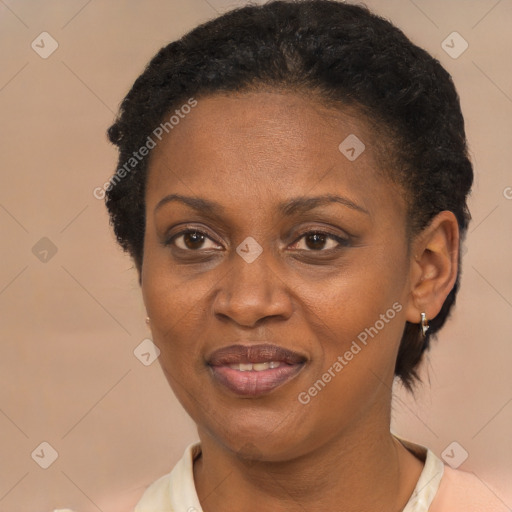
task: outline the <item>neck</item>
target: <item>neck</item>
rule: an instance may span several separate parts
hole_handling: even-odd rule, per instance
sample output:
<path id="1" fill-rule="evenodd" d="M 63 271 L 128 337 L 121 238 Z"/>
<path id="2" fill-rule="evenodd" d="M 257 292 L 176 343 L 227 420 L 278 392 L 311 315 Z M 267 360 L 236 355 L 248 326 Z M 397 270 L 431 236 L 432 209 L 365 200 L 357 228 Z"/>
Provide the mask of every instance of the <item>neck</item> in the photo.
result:
<path id="1" fill-rule="evenodd" d="M 284 461 L 274 462 L 241 459 L 204 432 L 199 431 L 203 455 L 194 464 L 194 477 L 199 498 L 205 512 L 245 510 L 272 510 L 278 512 L 296 509 L 312 511 L 336 510 L 346 512 L 364 511 L 402 510 L 413 491 L 422 469 L 422 464 L 389 433 L 389 425 L 384 429 L 364 429 L 360 426 L 335 438 L 300 457 Z"/>

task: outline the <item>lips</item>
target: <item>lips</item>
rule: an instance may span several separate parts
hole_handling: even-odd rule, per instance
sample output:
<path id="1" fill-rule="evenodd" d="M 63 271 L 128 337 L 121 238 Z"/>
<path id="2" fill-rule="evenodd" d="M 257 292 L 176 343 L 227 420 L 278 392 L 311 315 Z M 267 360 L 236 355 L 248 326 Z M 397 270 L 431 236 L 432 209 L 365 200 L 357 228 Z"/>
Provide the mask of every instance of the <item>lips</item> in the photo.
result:
<path id="1" fill-rule="evenodd" d="M 216 350 L 207 359 L 207 363 L 211 370 L 215 381 L 238 395 L 247 396 L 258 396 L 267 394 L 290 380 L 298 374 L 305 364 L 306 357 L 300 354 L 273 344 L 259 344 L 257 345 L 233 345 Z"/>

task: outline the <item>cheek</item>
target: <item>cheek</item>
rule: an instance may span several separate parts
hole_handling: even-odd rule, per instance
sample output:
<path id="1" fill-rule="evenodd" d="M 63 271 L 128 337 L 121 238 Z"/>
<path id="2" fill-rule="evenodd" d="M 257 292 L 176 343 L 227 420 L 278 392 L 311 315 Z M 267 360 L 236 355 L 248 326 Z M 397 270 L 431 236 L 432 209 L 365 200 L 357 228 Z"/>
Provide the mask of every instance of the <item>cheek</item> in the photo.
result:
<path id="1" fill-rule="evenodd" d="M 151 320 L 150 323 L 153 340 L 160 350 L 159 361 L 168 380 L 177 395 L 182 394 L 178 383 L 193 379 L 199 364 L 198 351 L 199 344 L 197 338 L 201 332 L 200 325 L 206 327 L 204 320 L 204 314 L 205 310 L 203 302 L 211 285 L 205 275 L 201 278 L 186 280 L 177 268 L 173 266 L 171 261 L 164 251 L 149 249 L 145 254 L 142 271 L 142 292 L 147 313 Z"/>
<path id="2" fill-rule="evenodd" d="M 375 248 L 367 255 L 358 259 L 356 264 L 350 266 L 350 271 L 342 272 L 323 282 L 318 282 L 308 287 L 309 299 L 303 313 L 316 336 L 318 345 L 322 350 L 314 364 L 314 372 L 323 396 L 322 400 L 349 401 L 353 399 L 365 401 L 383 381 L 387 383 L 392 382 L 397 353 L 405 322 L 405 310 L 404 301 L 406 277 L 404 273 L 405 253 L 397 251 L 390 256 L 390 250 L 386 248 Z M 322 386 L 326 381 L 325 391 Z"/>
<path id="3" fill-rule="evenodd" d="M 378 331 L 389 331 L 388 326 L 400 324 L 399 314 L 403 306 L 406 279 L 404 261 L 404 256 L 400 251 L 390 255 L 389 250 L 376 247 L 371 250 L 363 249 L 352 258 L 349 265 L 320 280 L 310 279 L 308 283 L 303 283 L 301 287 L 302 298 L 308 310 L 332 330 L 332 337 L 347 341 L 356 337 L 361 332 L 377 323 Z M 394 335 L 401 330 L 400 325 L 394 329 Z M 382 322 L 387 328 L 383 330 Z"/>
<path id="4" fill-rule="evenodd" d="M 172 271 L 169 262 L 148 254 L 144 264 L 144 273 L 142 283 L 142 292 L 148 315 L 151 319 L 150 325 L 153 341 L 160 350 L 159 362 L 165 376 L 176 397 L 182 405 L 196 421 L 204 414 L 215 414 L 215 410 L 209 411 L 209 401 L 201 399 L 201 385 L 205 378 L 204 372 L 209 371 L 202 363 L 202 359 L 199 349 L 208 335 L 204 318 L 205 307 L 201 302 L 208 292 L 208 285 L 200 279 L 185 282 L 178 272 Z"/>
<path id="5" fill-rule="evenodd" d="M 362 388 L 369 378 L 376 385 L 375 378 L 388 382 L 392 379 L 399 345 L 404 325 L 404 305 L 394 296 L 378 295 L 376 291 L 374 295 L 365 298 L 359 294 L 355 300 L 339 297 L 338 306 L 329 313 L 326 304 L 317 301 L 315 310 L 306 312 L 307 321 L 314 329 L 317 347 L 314 353 L 315 357 L 312 363 L 315 378 L 329 384 L 330 389 L 342 388 L 357 390 L 355 394 L 361 397 L 366 393 Z M 320 317 L 321 321 L 314 319 Z"/>
<path id="6" fill-rule="evenodd" d="M 336 292 L 329 297 L 318 295 L 314 310 L 309 313 L 310 318 L 320 317 L 322 321 L 316 321 L 315 331 L 316 343 L 322 350 L 312 362 L 312 373 L 294 398 L 304 407 L 304 429 L 321 432 L 321 437 L 327 438 L 352 424 L 357 424 L 363 417 L 387 403 L 393 379 L 397 352 L 404 324 L 404 308 L 399 299 L 399 293 L 391 291 L 383 284 L 375 285 L 367 272 L 364 278 L 354 275 L 333 283 Z M 307 322 L 312 326 L 312 319 Z"/>
<path id="7" fill-rule="evenodd" d="M 145 245 L 145 252 L 142 269 L 142 293 L 147 312 L 151 319 L 151 325 L 157 327 L 159 332 L 168 332 L 170 336 L 175 330 L 179 330 L 188 325 L 192 325 L 201 313 L 202 303 L 215 282 L 214 277 L 209 271 L 200 274 L 188 273 L 178 265 L 174 264 L 168 251 L 164 248 L 159 247 L 155 241 L 147 238 Z"/>

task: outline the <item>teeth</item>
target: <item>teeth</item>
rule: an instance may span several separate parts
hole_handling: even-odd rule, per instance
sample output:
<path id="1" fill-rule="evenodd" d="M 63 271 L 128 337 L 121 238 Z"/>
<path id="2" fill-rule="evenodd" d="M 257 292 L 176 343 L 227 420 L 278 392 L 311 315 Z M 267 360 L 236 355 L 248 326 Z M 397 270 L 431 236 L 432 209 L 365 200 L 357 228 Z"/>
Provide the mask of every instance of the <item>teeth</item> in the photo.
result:
<path id="1" fill-rule="evenodd" d="M 277 368 L 281 366 L 281 362 L 270 361 L 272 362 L 256 363 L 245 363 L 235 364 L 229 365 L 231 369 L 242 371 L 260 371 Z"/>
<path id="2" fill-rule="evenodd" d="M 266 370 L 269 368 L 270 364 L 271 363 L 266 362 L 264 363 L 256 363 L 251 366 L 253 366 L 253 370 L 258 371 Z"/>

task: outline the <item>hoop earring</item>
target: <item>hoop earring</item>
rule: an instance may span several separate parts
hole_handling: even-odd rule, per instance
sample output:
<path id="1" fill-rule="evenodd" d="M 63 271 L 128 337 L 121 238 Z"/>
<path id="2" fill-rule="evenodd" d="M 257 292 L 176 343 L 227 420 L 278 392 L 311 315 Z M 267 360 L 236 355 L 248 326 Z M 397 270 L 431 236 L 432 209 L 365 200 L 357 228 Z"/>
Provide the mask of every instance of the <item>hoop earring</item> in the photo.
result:
<path id="1" fill-rule="evenodd" d="M 429 328 L 428 319 L 427 321 L 426 315 L 423 311 L 421 314 L 421 323 L 420 321 L 422 335 L 424 339 L 426 336 L 426 334 Z"/>

